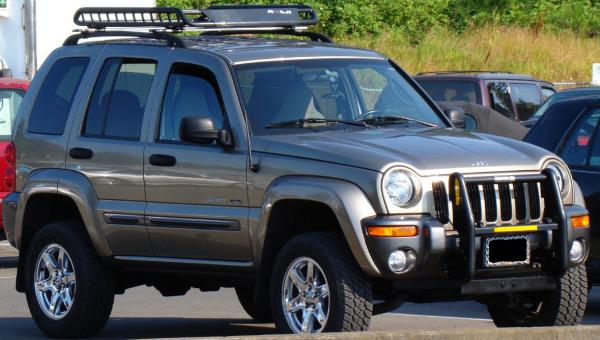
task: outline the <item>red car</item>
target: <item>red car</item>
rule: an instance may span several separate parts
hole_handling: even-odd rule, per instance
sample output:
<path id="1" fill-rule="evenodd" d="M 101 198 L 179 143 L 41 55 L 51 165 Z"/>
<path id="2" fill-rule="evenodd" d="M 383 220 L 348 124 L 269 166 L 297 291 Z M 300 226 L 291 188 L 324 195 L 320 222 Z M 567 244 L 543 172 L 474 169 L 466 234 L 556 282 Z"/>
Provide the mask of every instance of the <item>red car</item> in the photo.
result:
<path id="1" fill-rule="evenodd" d="M 29 85 L 29 81 L 7 78 L 0 78 L 0 202 L 11 192 L 14 190 L 15 182 L 15 149 L 11 140 L 13 127 L 16 114 Z M 2 214 L 0 203 L 0 241 L 4 237 L 4 226 L 1 218 Z"/>

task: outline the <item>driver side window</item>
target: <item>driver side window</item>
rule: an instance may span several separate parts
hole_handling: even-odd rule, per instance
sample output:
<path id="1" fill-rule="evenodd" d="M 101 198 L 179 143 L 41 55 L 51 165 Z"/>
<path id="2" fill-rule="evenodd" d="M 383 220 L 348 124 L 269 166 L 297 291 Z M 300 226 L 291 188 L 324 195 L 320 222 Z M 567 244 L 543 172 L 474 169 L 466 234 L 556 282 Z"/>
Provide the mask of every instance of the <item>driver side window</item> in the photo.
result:
<path id="1" fill-rule="evenodd" d="M 196 117 L 211 118 L 216 129 L 222 129 L 224 121 L 224 113 L 222 107 L 222 101 L 219 94 L 216 79 L 212 73 L 206 69 L 195 65 L 185 64 L 177 64 L 172 67 L 163 101 L 160 124 L 159 139 L 162 141 L 180 141 L 179 131 L 181 120 L 186 117 Z"/>

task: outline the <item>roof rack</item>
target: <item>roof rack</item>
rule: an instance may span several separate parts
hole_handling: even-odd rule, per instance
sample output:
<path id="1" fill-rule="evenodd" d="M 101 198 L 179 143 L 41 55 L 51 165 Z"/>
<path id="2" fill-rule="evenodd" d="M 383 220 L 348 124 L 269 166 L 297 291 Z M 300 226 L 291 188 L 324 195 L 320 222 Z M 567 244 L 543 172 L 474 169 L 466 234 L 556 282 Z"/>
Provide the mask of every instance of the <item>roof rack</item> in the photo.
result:
<path id="1" fill-rule="evenodd" d="M 421 75 L 440 74 L 451 74 L 470 73 L 490 73 L 494 74 L 495 73 L 501 73 L 512 74 L 512 72 L 506 71 L 500 71 L 480 70 L 459 70 L 455 71 L 441 71 L 421 72 L 416 74 L 417 76 Z"/>
<path id="2" fill-rule="evenodd" d="M 209 35 L 256 34 L 264 33 L 269 34 L 281 34 L 308 37 L 314 41 L 331 42 L 330 38 L 320 34 L 306 31 L 308 27 L 317 23 L 317 14 L 311 7 L 304 5 L 229 5 L 225 6 L 213 6 L 199 10 L 184 10 L 172 7 L 136 7 L 104 8 L 90 7 L 78 9 L 74 16 L 74 24 L 88 28 L 68 38 L 64 44 L 69 45 L 77 44 L 78 40 L 82 38 L 117 36 L 131 36 L 166 40 L 171 45 L 178 47 L 183 47 L 183 42 L 177 38 L 169 38 L 169 33 L 179 33 L 184 31 L 194 31 Z M 113 28 L 136 28 L 147 29 L 140 33 L 129 30 L 112 31 Z"/>

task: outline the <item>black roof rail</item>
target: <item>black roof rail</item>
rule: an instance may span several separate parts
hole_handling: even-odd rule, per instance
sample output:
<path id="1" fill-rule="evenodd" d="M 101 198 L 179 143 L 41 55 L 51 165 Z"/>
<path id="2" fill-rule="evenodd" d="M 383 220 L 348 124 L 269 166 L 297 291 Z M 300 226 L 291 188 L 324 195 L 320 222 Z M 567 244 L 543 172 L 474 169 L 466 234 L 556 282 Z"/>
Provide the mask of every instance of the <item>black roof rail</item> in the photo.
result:
<path id="1" fill-rule="evenodd" d="M 195 10 L 184 10 L 172 7 L 119 7 L 115 8 L 95 7 L 86 7 L 78 9 L 73 18 L 75 24 L 88 28 L 70 37 L 65 41 L 63 45 L 76 45 L 80 39 L 96 37 L 137 37 L 164 40 L 171 46 L 178 47 L 185 47 L 184 41 L 168 33 L 179 33 L 187 30 L 199 32 L 204 35 L 265 34 L 277 34 L 307 37 L 314 41 L 332 43 L 329 37 L 318 33 L 306 31 L 308 27 L 317 23 L 318 18 L 316 13 L 310 6 L 304 5 L 227 5 L 225 6 L 212 6 L 205 9 Z M 128 28 L 148 29 L 143 32 L 133 30 L 129 31 Z M 116 31 L 110 28 L 122 29 Z"/>
<path id="2" fill-rule="evenodd" d="M 85 26 L 91 29 L 97 29 L 133 27 L 159 27 L 172 30 L 182 30 L 187 27 L 204 28 L 245 28 L 274 27 L 287 28 L 308 27 L 317 23 L 317 14 L 311 7 L 304 5 L 279 5 L 273 6 L 254 5 L 240 6 L 214 6 L 199 10 L 183 10 L 172 7 L 124 7 L 110 8 L 88 7 L 78 9 L 74 16 L 74 23 L 79 26 Z"/>
<path id="3" fill-rule="evenodd" d="M 417 76 L 421 75 L 440 74 L 447 74 L 474 73 L 500 73 L 513 74 L 512 72 L 506 71 L 500 71 L 480 70 L 458 70 L 456 71 L 441 71 L 421 72 L 416 74 Z"/>

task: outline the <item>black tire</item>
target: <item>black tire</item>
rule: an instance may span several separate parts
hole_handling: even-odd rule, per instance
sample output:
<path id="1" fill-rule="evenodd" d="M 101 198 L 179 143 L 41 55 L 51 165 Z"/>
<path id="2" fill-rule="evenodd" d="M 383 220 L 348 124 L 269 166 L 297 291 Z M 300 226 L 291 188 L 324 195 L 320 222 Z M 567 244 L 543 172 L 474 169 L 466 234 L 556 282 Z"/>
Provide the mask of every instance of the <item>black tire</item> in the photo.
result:
<path id="1" fill-rule="evenodd" d="M 505 294 L 494 297 L 488 304 L 488 310 L 496 326 L 501 327 L 563 326 L 574 326 L 579 324 L 583 318 L 587 303 L 588 293 L 588 281 L 585 264 L 570 268 L 561 278 L 555 290 L 536 292 Z"/>
<path id="2" fill-rule="evenodd" d="M 364 274 L 355 261 L 353 256 L 341 235 L 334 233 L 320 232 L 322 233 L 309 233 L 297 236 L 287 242 L 277 257 L 273 270 L 271 285 L 271 306 L 276 326 L 281 333 L 293 333 L 292 329 L 286 320 L 282 303 L 282 295 L 284 279 L 289 266 L 298 258 L 307 257 L 315 261 L 321 268 L 328 282 L 329 292 L 329 315 L 324 327 L 323 332 L 340 332 L 363 331 L 368 330 L 373 308 L 371 283 L 368 277 Z"/>
<path id="3" fill-rule="evenodd" d="M 111 313 L 114 300 L 114 282 L 112 273 L 103 266 L 86 233 L 84 227 L 74 222 L 56 222 L 45 226 L 34 236 L 28 249 L 25 267 L 25 291 L 30 311 L 34 320 L 43 333 L 50 337 L 61 338 L 88 337 L 99 331 L 106 323 Z M 50 244 L 56 244 L 64 248 L 71 258 L 75 272 L 76 282 L 73 302 L 71 308 L 63 318 L 58 320 L 52 319 L 45 314 L 37 300 L 34 285 L 34 273 L 38 257 L 43 249 Z"/>

